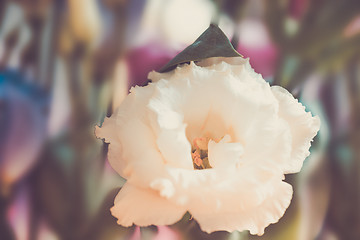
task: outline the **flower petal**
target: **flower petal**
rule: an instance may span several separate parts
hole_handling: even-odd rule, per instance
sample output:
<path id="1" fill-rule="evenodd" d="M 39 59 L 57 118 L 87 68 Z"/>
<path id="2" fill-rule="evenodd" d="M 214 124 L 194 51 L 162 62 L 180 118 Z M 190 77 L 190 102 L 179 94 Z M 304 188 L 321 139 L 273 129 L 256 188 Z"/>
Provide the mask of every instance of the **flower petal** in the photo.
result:
<path id="1" fill-rule="evenodd" d="M 223 211 L 221 208 L 219 210 L 205 211 L 202 209 L 194 209 L 190 211 L 198 222 L 202 230 L 209 233 L 216 231 L 223 230 L 231 232 L 236 230 L 239 231 L 250 230 L 251 234 L 263 235 L 265 227 L 272 223 L 276 223 L 283 215 L 290 203 L 292 196 L 292 186 L 282 181 L 275 181 L 269 186 L 271 187 L 266 194 L 266 199 L 259 204 L 251 208 L 247 208 L 243 210 L 236 209 Z M 241 199 L 248 196 L 242 194 L 236 195 L 236 192 L 232 197 L 232 205 L 235 206 L 241 204 Z"/>
<path id="2" fill-rule="evenodd" d="M 139 119 L 133 119 L 122 124 L 118 134 L 122 140 L 122 160 L 125 162 L 126 166 L 123 170 L 124 176 L 128 181 L 138 186 L 145 187 L 149 186 L 149 183 L 155 178 L 163 175 L 162 171 L 165 163 L 163 157 L 158 149 L 152 129 Z"/>
<path id="3" fill-rule="evenodd" d="M 296 99 L 285 89 L 281 87 L 277 86 L 273 86 L 271 89 L 274 95 L 279 102 L 279 116 L 286 121 L 289 125 L 291 133 L 292 139 L 292 148 L 290 160 L 287 164 L 285 169 L 285 173 L 294 173 L 299 172 L 301 168 L 306 157 L 310 154 L 309 149 L 310 148 L 312 139 L 314 138 L 319 130 L 320 126 L 320 120 L 318 116 L 312 117 L 311 113 L 305 111 L 305 107 Z"/>
<path id="4" fill-rule="evenodd" d="M 244 161 L 249 162 L 249 164 L 259 165 L 280 173 L 283 173 L 285 168 L 287 167 L 291 152 L 291 146 L 292 136 L 287 122 L 276 116 L 268 116 L 266 121 L 258 119 L 259 120 L 254 120 L 254 124 L 249 126 L 249 127 L 243 136 L 245 140 L 244 141 L 245 149 L 243 157 Z"/>
<path id="5" fill-rule="evenodd" d="M 165 164 L 170 164 L 171 166 L 189 169 L 193 169 L 192 159 L 190 154 L 191 150 L 191 146 L 185 134 L 186 124 L 183 123 L 183 116 L 180 110 L 178 111 L 179 105 L 182 97 L 178 88 L 171 87 L 168 81 L 159 81 L 156 87 L 152 97 L 149 101 L 148 107 L 153 114 L 149 114 L 150 122 L 152 123 L 152 127 L 157 137 L 156 142 L 160 152 L 165 160 Z"/>
<path id="6" fill-rule="evenodd" d="M 101 127 L 95 126 L 95 133 L 97 137 L 98 138 L 105 139 L 103 140 L 107 143 L 111 143 L 114 141 L 118 140 L 116 123 L 116 119 L 115 117 L 111 117 L 109 118 L 105 117 L 104 121 Z"/>
<path id="7" fill-rule="evenodd" d="M 103 138 L 106 143 L 111 143 L 109 144 L 108 153 L 108 160 L 113 169 L 118 172 L 121 176 L 124 176 L 123 169 L 125 168 L 125 164 L 126 162 L 122 160 L 122 147 L 119 139 L 117 135 L 116 119 L 115 117 L 111 117 L 109 118 L 105 118 L 101 128 L 97 126 L 95 128 L 95 133 L 98 138 Z"/>
<path id="8" fill-rule="evenodd" d="M 178 221 L 186 213 L 185 209 L 174 204 L 162 197 L 155 191 L 148 189 L 142 189 L 128 183 L 126 183 L 115 198 L 114 205 L 111 209 L 111 214 L 118 219 L 118 224 L 128 227 L 134 224 L 139 226 L 160 225 L 170 225 Z"/>
<path id="9" fill-rule="evenodd" d="M 101 138 L 105 138 L 105 142 L 110 142 L 108 154 L 109 161 L 112 167 L 123 177 L 132 182 L 144 187 L 149 185 L 155 176 L 161 176 L 161 170 L 164 163 L 163 158 L 158 150 L 153 132 L 146 114 L 148 113 L 147 106 L 150 97 L 154 90 L 152 86 L 145 87 L 136 87 L 131 89 L 131 92 L 113 115 L 105 120 L 101 128 L 96 128 L 96 135 Z"/>
<path id="10" fill-rule="evenodd" d="M 201 170 L 193 170 L 191 171 L 183 169 L 167 168 L 169 175 L 168 179 L 172 182 L 171 187 L 175 188 L 172 196 L 168 198 L 177 204 L 181 205 L 188 206 L 188 210 L 205 211 L 205 212 L 212 208 L 212 212 L 220 210 L 235 211 L 237 210 L 242 211 L 251 208 L 251 209 L 260 204 L 265 200 L 273 188 L 272 184 L 276 184 L 281 181 L 282 176 L 271 170 L 259 166 L 256 168 L 252 165 L 248 164 L 244 164 L 239 168 L 227 169 L 227 171 L 220 171 L 216 168 Z M 162 184 L 161 190 L 165 193 L 168 191 L 170 184 Z M 237 202 L 233 201 L 237 198 Z"/>
<path id="11" fill-rule="evenodd" d="M 208 152 L 210 165 L 214 168 L 220 169 L 223 168 L 236 168 L 238 164 L 239 164 L 241 159 L 240 159 L 244 151 L 244 150 L 243 146 L 239 143 L 230 143 L 231 137 L 227 134 L 220 142 L 216 143 L 215 141 L 211 140 L 209 141 L 208 146 Z"/>
<path id="12" fill-rule="evenodd" d="M 191 146 L 189 142 L 186 137 L 185 130 L 185 124 L 178 130 L 162 130 L 159 135 L 157 140 L 157 144 L 161 153 L 165 160 L 166 164 L 170 164 L 172 166 L 187 169 L 193 169 L 192 159 L 190 154 L 191 150 Z"/>

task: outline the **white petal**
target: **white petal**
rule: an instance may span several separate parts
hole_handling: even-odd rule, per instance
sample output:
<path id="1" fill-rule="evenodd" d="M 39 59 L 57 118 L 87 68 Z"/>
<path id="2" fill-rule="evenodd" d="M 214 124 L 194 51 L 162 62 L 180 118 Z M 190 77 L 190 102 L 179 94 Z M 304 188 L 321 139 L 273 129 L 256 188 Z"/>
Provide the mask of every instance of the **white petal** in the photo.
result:
<path id="1" fill-rule="evenodd" d="M 147 116 L 148 112 L 147 107 L 150 98 L 154 91 L 154 86 L 136 87 L 131 89 L 131 94 L 129 94 L 111 118 L 106 118 L 101 128 L 96 128 L 96 135 L 101 138 L 105 138 L 105 142 L 110 142 L 108 154 L 108 158 L 111 165 L 120 175 L 129 181 L 140 186 L 148 186 L 150 182 L 159 176 L 162 176 L 162 170 L 165 163 L 163 158 L 156 145 L 156 139 Z"/>
<path id="2" fill-rule="evenodd" d="M 231 210 L 231 208 L 226 210 L 220 209 L 215 211 L 213 210 L 193 209 L 191 212 L 203 231 L 210 233 L 214 231 L 219 231 L 223 230 L 231 232 L 236 230 L 239 231 L 250 230 L 251 234 L 263 235 L 265 227 L 272 223 L 276 223 L 283 215 L 290 203 L 292 196 L 292 186 L 282 181 L 278 181 L 272 183 L 269 187 L 267 194 L 266 199 L 259 204 L 251 208 L 247 208 L 243 210 L 235 209 Z M 231 205 L 235 206 L 241 204 L 242 198 L 247 197 L 246 195 L 238 195 L 234 192 Z M 253 191 L 256 189 L 249 189 L 249 191 Z"/>
<path id="3" fill-rule="evenodd" d="M 185 124 L 180 129 L 176 130 L 162 130 L 159 134 L 157 141 L 157 145 L 165 160 L 165 163 L 175 167 L 183 168 L 193 170 L 193 164 L 191 154 L 191 146 L 185 135 Z"/>
<path id="4" fill-rule="evenodd" d="M 226 209 L 229 211 L 244 210 L 261 204 L 267 197 L 272 188 L 273 183 L 281 182 L 282 175 L 274 175 L 274 172 L 267 169 L 263 169 L 260 165 L 256 168 L 250 165 L 244 165 L 231 171 L 219 171 L 218 169 L 194 170 L 174 169 L 168 168 L 169 175 L 169 179 L 172 183 L 175 189 L 175 194 L 169 199 L 178 204 L 187 206 L 190 211 L 194 210 L 209 211 L 210 208 L 212 212 L 222 209 Z M 237 199 L 238 204 L 234 204 L 234 199 Z"/>
<path id="5" fill-rule="evenodd" d="M 125 175 L 124 178 L 138 186 L 142 186 L 144 187 L 149 186 L 149 183 L 156 178 L 163 175 L 162 174 L 165 162 L 161 154 L 158 149 L 153 131 L 142 121 L 138 119 L 133 119 L 124 123 L 119 129 L 119 136 L 122 140 L 122 161 L 125 161 L 126 166 L 123 171 Z"/>
<path id="6" fill-rule="evenodd" d="M 243 146 L 239 143 L 230 143 L 231 139 L 229 135 L 226 135 L 220 142 L 216 143 L 215 141 L 211 140 L 209 141 L 208 146 L 209 164 L 214 168 L 220 169 L 221 168 L 228 168 L 233 169 L 237 167 L 240 162 L 242 154 L 243 154 L 244 150 Z"/>
<path id="7" fill-rule="evenodd" d="M 319 130 L 320 126 L 320 120 L 318 116 L 312 117 L 311 113 L 305 111 L 305 107 L 300 103 L 285 89 L 276 85 L 271 88 L 274 95 L 279 102 L 279 116 L 285 120 L 289 125 L 291 133 L 292 139 L 292 147 L 291 156 L 286 168 L 285 169 L 285 173 L 294 173 L 299 172 L 301 168 L 306 157 L 310 154 L 309 149 L 310 148 L 312 139 L 314 138 Z"/>
<path id="8" fill-rule="evenodd" d="M 109 144 L 108 153 L 108 160 L 114 170 L 118 172 L 121 176 L 124 176 L 123 170 L 125 166 L 125 161 L 123 161 L 122 156 L 122 147 L 119 139 L 117 134 L 116 117 L 113 116 L 109 118 L 105 118 L 101 128 L 97 126 L 95 128 L 95 133 L 98 138 L 103 138 L 106 143 L 111 143 Z"/>
<path id="9" fill-rule="evenodd" d="M 154 131 L 157 145 L 163 157 L 166 164 L 170 164 L 171 166 L 189 169 L 193 169 L 193 165 L 191 155 L 191 146 L 186 136 L 185 132 L 186 126 L 183 122 L 183 116 L 179 110 L 179 105 L 182 97 L 179 90 L 184 88 L 179 88 L 171 87 L 168 81 L 159 81 L 155 89 L 153 96 L 149 102 L 148 107 L 151 111 L 149 114 L 149 118 Z"/>
<path id="10" fill-rule="evenodd" d="M 255 165 L 260 165 L 281 173 L 287 168 L 291 152 L 292 139 L 290 130 L 287 122 L 276 116 L 267 116 L 267 119 L 254 119 L 254 124 L 249 127 L 244 135 L 244 141 L 245 149 L 243 157 L 244 161 L 254 164 L 254 167 L 258 167 Z"/>
<path id="11" fill-rule="evenodd" d="M 159 195 L 156 191 L 148 189 L 139 188 L 127 183 L 126 183 L 115 198 L 114 205 L 111 209 L 111 214 L 118 219 L 118 224 L 128 227 L 134 224 L 139 226 L 158 225 L 170 225 L 180 220 L 186 211 L 185 209 L 174 204 Z"/>
<path id="12" fill-rule="evenodd" d="M 199 223 L 202 229 L 208 232 L 219 231 L 250 230 L 252 234 L 262 234 L 264 230 L 269 224 L 277 222 L 289 205 L 292 195 L 292 189 L 290 185 L 282 181 L 281 176 L 275 175 L 272 171 L 247 165 L 243 165 L 238 171 L 231 172 L 219 171 L 215 169 L 198 170 L 194 171 L 175 169 L 169 170 L 173 184 L 176 190 L 174 195 L 168 199 L 179 205 L 187 206 L 189 211 Z"/>
<path id="13" fill-rule="evenodd" d="M 170 198 L 175 195 L 175 190 L 174 186 L 170 180 L 165 178 L 158 178 L 151 182 L 150 185 L 151 188 L 158 191 L 161 197 Z"/>
<path id="14" fill-rule="evenodd" d="M 117 140 L 118 137 L 117 136 L 116 122 L 116 118 L 115 117 L 111 117 L 109 118 L 105 117 L 104 121 L 101 127 L 96 126 L 95 129 L 96 138 L 97 137 L 103 139 L 107 143 Z"/>

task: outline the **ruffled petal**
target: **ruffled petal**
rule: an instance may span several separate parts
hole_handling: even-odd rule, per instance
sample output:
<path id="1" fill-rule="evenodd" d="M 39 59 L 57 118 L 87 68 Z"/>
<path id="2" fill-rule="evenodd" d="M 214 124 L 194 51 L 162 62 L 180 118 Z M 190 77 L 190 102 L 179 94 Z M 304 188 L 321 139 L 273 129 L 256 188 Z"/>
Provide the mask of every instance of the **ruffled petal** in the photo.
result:
<path id="1" fill-rule="evenodd" d="M 109 118 L 107 117 L 105 117 L 104 121 L 101 127 L 95 126 L 95 134 L 97 138 L 105 139 L 103 140 L 107 143 L 110 143 L 118 140 L 116 122 L 116 117 L 113 116 Z"/>
<path id="2" fill-rule="evenodd" d="M 128 181 L 142 187 L 148 187 L 150 182 L 156 178 L 163 175 L 163 172 L 165 161 L 163 157 L 159 151 L 156 143 L 154 134 L 151 128 L 139 119 L 132 119 L 132 121 L 126 121 L 119 129 L 119 135 L 122 140 L 122 158 L 126 163 L 124 170 L 123 169 L 124 176 Z"/>
<path id="3" fill-rule="evenodd" d="M 113 169 L 118 172 L 121 176 L 125 176 L 124 172 L 123 174 L 123 169 L 124 169 L 126 165 L 124 164 L 126 163 L 122 158 L 122 148 L 120 140 L 117 134 L 116 118 L 113 116 L 109 118 L 105 118 L 101 128 L 97 126 L 95 128 L 95 133 L 97 137 L 103 139 L 106 143 L 110 143 L 108 149 L 108 160 Z"/>
<path id="4" fill-rule="evenodd" d="M 167 170 L 169 174 L 168 179 L 172 184 L 163 184 L 162 189 L 164 191 L 174 188 L 173 194 L 168 199 L 179 205 L 187 206 L 190 211 L 195 210 L 199 211 L 200 209 L 205 212 L 209 210 L 216 211 L 220 209 L 225 209 L 228 211 L 236 211 L 237 209 L 243 211 L 249 208 L 253 208 L 263 202 L 269 194 L 267 194 L 272 188 L 272 183 L 280 182 L 283 176 L 275 174 L 273 171 L 260 166 L 254 167 L 253 165 L 243 164 L 238 167 L 225 169 L 228 171 L 224 171 L 217 169 L 193 170 L 191 171 L 182 169 L 168 168 Z M 236 206 L 234 200 L 238 201 Z"/>
<path id="5" fill-rule="evenodd" d="M 244 151 L 244 150 L 243 146 L 239 143 L 231 143 L 231 137 L 227 134 L 220 142 L 216 143 L 215 141 L 211 140 L 209 141 L 208 146 L 208 152 L 210 165 L 214 168 L 220 169 L 224 169 L 240 167 L 239 165 L 241 160 L 241 157 Z"/>
<path id="6" fill-rule="evenodd" d="M 187 207 L 188 210 L 199 223 L 202 229 L 207 232 L 219 231 L 250 230 L 252 234 L 262 235 L 265 227 L 270 224 L 277 222 L 284 213 L 290 202 L 292 195 L 292 186 L 282 181 L 282 176 L 274 175 L 274 172 L 267 169 L 262 169 L 260 165 L 256 168 L 250 165 L 242 165 L 241 168 L 233 171 L 220 171 L 215 169 L 211 169 L 192 171 L 177 169 L 169 169 L 170 179 L 172 183 L 163 184 L 163 192 L 175 186 L 175 191 L 172 192 L 168 199 L 178 205 Z"/>
<path id="7" fill-rule="evenodd" d="M 185 124 L 177 130 L 162 130 L 159 135 L 157 140 L 157 144 L 161 153 L 165 160 L 165 164 L 168 164 L 174 167 L 177 167 L 192 170 L 193 166 L 192 159 L 190 154 L 191 150 L 191 146 L 189 142 L 186 137 L 185 130 Z"/>
<path id="8" fill-rule="evenodd" d="M 129 181 L 143 187 L 147 187 L 151 181 L 158 176 L 162 176 L 162 170 L 165 163 L 164 159 L 157 147 L 156 142 L 156 137 L 149 121 L 147 105 L 151 96 L 154 92 L 154 86 L 149 86 L 145 87 L 136 87 L 131 89 L 131 93 L 127 96 L 118 109 L 114 113 L 111 118 L 106 118 L 101 128 L 96 128 L 96 133 L 97 137 L 105 139 L 105 142 L 109 142 L 108 158 L 111 165 L 120 175 Z"/>
<path id="9" fill-rule="evenodd" d="M 181 103 L 181 91 L 187 90 L 186 88 L 178 87 L 172 87 L 168 81 L 160 81 L 155 88 L 154 93 L 148 104 L 149 112 L 149 118 L 153 131 L 155 132 L 157 145 L 164 159 L 166 164 L 176 167 L 189 169 L 193 169 L 192 159 L 190 154 L 191 150 L 191 145 L 186 136 L 186 125 L 183 121 L 183 116 L 181 111 L 179 111 L 179 103 Z"/>
<path id="10" fill-rule="evenodd" d="M 290 130 L 292 138 L 291 145 L 291 155 L 289 160 L 284 171 L 286 173 L 294 173 L 299 172 L 301 168 L 306 157 L 310 154 L 309 149 L 311 145 L 312 140 L 316 135 L 320 128 L 320 119 L 318 116 L 312 117 L 311 113 L 305 111 L 305 107 L 296 99 L 285 89 L 281 87 L 277 86 L 273 86 L 271 89 L 274 95 L 277 99 L 279 103 L 279 117 L 283 119 L 288 123 Z"/>
<path id="11" fill-rule="evenodd" d="M 225 209 L 221 208 L 209 210 L 199 209 L 192 209 L 191 213 L 197 221 L 203 231 L 210 233 L 214 231 L 227 231 L 231 232 L 236 230 L 239 231 L 250 230 L 251 234 L 261 235 L 264 233 L 264 229 L 269 225 L 277 222 L 283 215 L 290 203 L 292 196 L 292 186 L 282 181 L 275 181 L 268 185 L 268 188 L 266 193 L 266 198 L 259 204 L 250 208 L 250 207 L 242 210 L 235 207 L 241 204 L 242 199 L 249 197 L 246 195 L 234 193 L 232 203 L 233 209 Z M 248 191 L 253 191 L 256 189 L 251 189 Z"/>
<path id="12" fill-rule="evenodd" d="M 118 219 L 117 223 L 125 227 L 131 226 L 134 224 L 139 226 L 160 225 L 170 225 L 180 220 L 186 211 L 185 209 L 174 204 L 164 198 L 159 196 L 157 192 L 149 189 L 138 188 L 126 182 L 125 184 L 116 197 L 114 201 L 114 205 L 111 209 L 112 215 Z"/>
<path id="13" fill-rule="evenodd" d="M 288 123 L 282 119 L 276 116 L 268 116 L 267 120 L 262 120 L 258 119 L 254 120 L 254 125 L 250 125 L 245 134 L 243 135 L 245 140 L 244 141 L 245 149 L 243 157 L 244 161 L 254 165 L 254 166 L 259 165 L 280 173 L 282 174 L 287 167 L 291 152 L 292 138 Z"/>

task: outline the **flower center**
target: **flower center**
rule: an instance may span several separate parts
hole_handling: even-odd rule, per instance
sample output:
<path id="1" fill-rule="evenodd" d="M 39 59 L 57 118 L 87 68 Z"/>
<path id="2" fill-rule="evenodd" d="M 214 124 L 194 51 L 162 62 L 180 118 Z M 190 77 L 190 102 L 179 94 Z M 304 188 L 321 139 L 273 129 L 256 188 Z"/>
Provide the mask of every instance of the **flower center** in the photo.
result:
<path id="1" fill-rule="evenodd" d="M 203 137 L 199 138 L 195 138 L 193 141 L 192 148 L 192 157 L 194 169 L 200 170 L 203 169 L 207 169 L 212 168 L 212 167 L 209 162 L 208 155 L 208 143 L 211 139 L 208 137 Z M 216 142 L 220 141 L 220 139 L 212 139 Z"/>

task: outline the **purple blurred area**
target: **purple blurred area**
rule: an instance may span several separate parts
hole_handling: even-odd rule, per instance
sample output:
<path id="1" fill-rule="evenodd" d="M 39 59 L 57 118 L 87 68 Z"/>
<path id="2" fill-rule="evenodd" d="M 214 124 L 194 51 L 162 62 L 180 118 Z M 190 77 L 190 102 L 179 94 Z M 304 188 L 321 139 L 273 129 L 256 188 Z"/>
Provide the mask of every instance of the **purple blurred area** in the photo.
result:
<path id="1" fill-rule="evenodd" d="M 206 239 L 249 240 L 256 239 L 279 240 L 360 240 L 360 1 L 353 0 L 147 0 L 0 0 L 0 239 L 31 239 L 140 239 Z M 148 71 L 158 70 L 179 52 L 191 43 L 209 26 L 210 22 L 217 23 L 241 54 L 250 59 L 252 67 L 272 84 L 283 86 L 293 93 L 312 113 L 320 116 L 322 124 L 321 129 L 313 144 L 310 157 L 306 160 L 301 173 L 287 176 L 286 181 L 294 185 L 294 199 L 279 223 L 269 226 L 262 237 L 252 236 L 247 232 L 204 234 L 193 219 L 190 223 L 182 221 L 168 227 L 125 228 L 117 225 L 109 210 L 116 194 L 125 180 L 112 170 L 106 159 L 107 146 L 93 136 L 94 127 L 119 106 L 131 86 L 146 84 Z"/>

